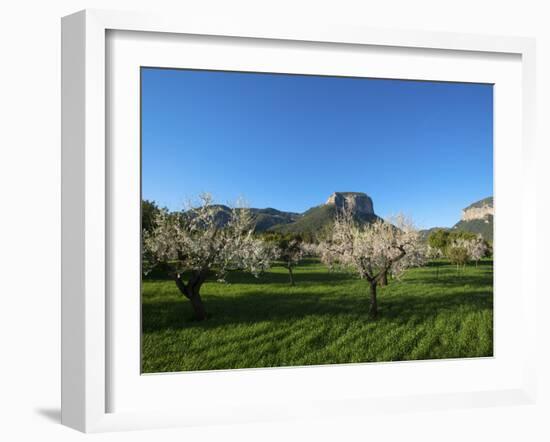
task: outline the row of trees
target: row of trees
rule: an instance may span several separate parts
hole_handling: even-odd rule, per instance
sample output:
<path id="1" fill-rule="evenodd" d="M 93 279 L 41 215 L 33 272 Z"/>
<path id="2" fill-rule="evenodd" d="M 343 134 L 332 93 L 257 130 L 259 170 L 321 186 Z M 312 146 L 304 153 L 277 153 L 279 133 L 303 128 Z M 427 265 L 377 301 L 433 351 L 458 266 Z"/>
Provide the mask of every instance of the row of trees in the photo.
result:
<path id="1" fill-rule="evenodd" d="M 379 220 L 369 224 L 357 224 L 351 210 L 345 209 L 337 215 L 335 222 L 325 235 L 325 239 L 317 244 L 305 242 L 302 237 L 273 233 L 255 234 L 253 218 L 249 210 L 243 207 L 232 208 L 228 219 L 221 226 L 216 215 L 217 210 L 210 195 L 206 194 L 200 196 L 200 204 L 185 211 L 173 213 L 149 203 L 143 207 L 143 268 L 145 274 L 160 263 L 167 268 L 180 292 L 190 301 L 197 319 L 202 321 L 208 317 L 200 293 L 202 284 L 214 274 L 219 281 L 224 281 L 227 273 L 233 270 L 244 270 L 256 276 L 268 269 L 276 259 L 288 270 L 290 284 L 294 284 L 293 268 L 307 255 L 317 255 L 331 270 L 353 272 L 368 283 L 370 298 L 370 315 L 375 318 L 378 313 L 377 288 L 387 282 L 388 275 L 397 278 L 408 268 L 423 265 L 434 254 L 445 254 L 456 263 L 463 248 L 470 257 L 482 256 L 484 252 L 479 246 L 477 239 L 452 237 L 446 233 L 436 232 L 430 236 L 428 248 L 421 239 L 419 233 L 410 220 L 402 216 L 387 221 Z"/>
<path id="2" fill-rule="evenodd" d="M 428 245 L 427 254 L 430 259 L 434 259 L 446 257 L 457 266 L 457 271 L 471 261 L 475 262 L 476 266 L 481 259 L 487 256 L 491 253 L 491 245 L 479 234 L 477 235 L 469 232 L 438 229 L 430 234 L 428 238 Z"/>

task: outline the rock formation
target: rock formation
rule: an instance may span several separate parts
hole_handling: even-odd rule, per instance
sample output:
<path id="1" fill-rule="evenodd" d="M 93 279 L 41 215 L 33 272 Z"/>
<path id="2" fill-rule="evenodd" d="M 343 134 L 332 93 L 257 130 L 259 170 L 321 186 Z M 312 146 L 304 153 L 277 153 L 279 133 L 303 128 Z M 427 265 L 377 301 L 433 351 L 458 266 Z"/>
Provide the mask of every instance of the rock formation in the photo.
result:
<path id="1" fill-rule="evenodd" d="M 490 217 L 494 216 L 493 200 L 492 196 L 483 200 L 477 202 L 463 209 L 462 214 L 462 221 L 483 220 L 488 221 Z"/>
<path id="2" fill-rule="evenodd" d="M 325 204 L 329 205 L 334 204 L 336 208 L 341 210 L 342 208 L 347 207 L 351 208 L 357 214 L 374 215 L 373 204 L 372 199 L 364 193 L 360 192 L 334 192 L 327 200 Z"/>

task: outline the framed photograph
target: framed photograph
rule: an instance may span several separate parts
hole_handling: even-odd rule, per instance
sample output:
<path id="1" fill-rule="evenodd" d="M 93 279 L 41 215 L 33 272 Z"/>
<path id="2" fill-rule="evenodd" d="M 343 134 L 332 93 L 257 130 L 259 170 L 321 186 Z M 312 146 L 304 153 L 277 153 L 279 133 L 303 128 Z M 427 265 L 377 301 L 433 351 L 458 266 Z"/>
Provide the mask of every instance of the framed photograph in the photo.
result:
<path id="1" fill-rule="evenodd" d="M 525 208 L 535 193 L 534 177 L 529 173 L 534 151 L 534 40 L 521 38 L 312 26 L 296 28 L 263 23 L 225 23 L 103 11 L 85 11 L 63 18 L 62 151 L 62 423 L 85 432 L 352 415 L 414 410 L 533 403 L 536 391 L 534 353 L 536 286 L 527 273 L 526 257 L 536 249 L 534 219 Z"/>

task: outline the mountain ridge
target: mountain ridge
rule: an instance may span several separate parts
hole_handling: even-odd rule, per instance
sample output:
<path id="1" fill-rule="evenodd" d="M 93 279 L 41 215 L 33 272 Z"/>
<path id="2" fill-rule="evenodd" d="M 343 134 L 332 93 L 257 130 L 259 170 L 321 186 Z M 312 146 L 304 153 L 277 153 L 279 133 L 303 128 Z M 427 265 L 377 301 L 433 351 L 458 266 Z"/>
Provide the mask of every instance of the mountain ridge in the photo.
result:
<path id="1" fill-rule="evenodd" d="M 370 223 L 382 218 L 375 214 L 372 199 L 364 192 L 333 192 L 324 203 L 310 208 L 303 213 L 289 212 L 270 207 L 264 208 L 250 208 L 254 223 L 256 232 L 277 232 L 285 234 L 306 234 L 310 236 L 315 236 L 333 222 L 338 212 L 346 208 L 351 209 L 356 220 L 360 223 Z M 437 229 L 450 230 L 461 230 L 480 234 L 487 240 L 493 240 L 493 196 L 474 202 L 462 210 L 462 218 L 451 228 L 439 227 L 434 227 L 420 231 L 423 238 L 427 238 L 430 233 Z M 221 226 L 229 220 L 231 208 L 222 204 L 213 205 L 217 210 L 215 217 Z"/>

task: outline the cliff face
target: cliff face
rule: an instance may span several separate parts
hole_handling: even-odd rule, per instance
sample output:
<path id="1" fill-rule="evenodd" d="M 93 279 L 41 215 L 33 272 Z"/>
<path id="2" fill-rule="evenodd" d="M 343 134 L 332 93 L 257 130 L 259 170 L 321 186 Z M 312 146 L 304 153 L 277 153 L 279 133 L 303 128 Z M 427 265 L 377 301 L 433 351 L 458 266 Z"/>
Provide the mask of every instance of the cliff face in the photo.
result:
<path id="1" fill-rule="evenodd" d="M 493 198 L 489 197 L 482 200 L 478 201 L 463 209 L 462 214 L 462 219 L 452 228 L 459 230 L 469 232 L 476 234 L 481 234 L 485 240 L 492 241 L 493 239 L 493 223 L 494 217 Z"/>
<path id="2" fill-rule="evenodd" d="M 325 204 L 328 205 L 334 204 L 338 210 L 348 207 L 353 209 L 354 213 L 359 214 L 374 215 L 373 204 L 372 199 L 364 193 L 360 192 L 334 192 L 327 200 Z"/>
<path id="3" fill-rule="evenodd" d="M 483 220 L 488 220 L 488 218 L 494 216 L 493 199 L 492 197 L 482 200 L 477 202 L 463 209 L 462 214 L 462 221 Z"/>

